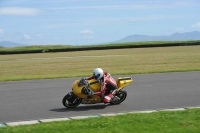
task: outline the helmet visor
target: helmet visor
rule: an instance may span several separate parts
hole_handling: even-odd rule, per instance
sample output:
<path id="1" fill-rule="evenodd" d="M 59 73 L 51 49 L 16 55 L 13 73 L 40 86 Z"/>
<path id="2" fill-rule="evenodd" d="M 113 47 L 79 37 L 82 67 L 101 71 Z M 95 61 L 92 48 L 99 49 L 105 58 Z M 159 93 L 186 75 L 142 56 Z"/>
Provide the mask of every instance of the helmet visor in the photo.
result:
<path id="1" fill-rule="evenodd" d="M 97 75 L 93 74 L 93 77 L 97 80 L 100 76 L 100 74 Z"/>

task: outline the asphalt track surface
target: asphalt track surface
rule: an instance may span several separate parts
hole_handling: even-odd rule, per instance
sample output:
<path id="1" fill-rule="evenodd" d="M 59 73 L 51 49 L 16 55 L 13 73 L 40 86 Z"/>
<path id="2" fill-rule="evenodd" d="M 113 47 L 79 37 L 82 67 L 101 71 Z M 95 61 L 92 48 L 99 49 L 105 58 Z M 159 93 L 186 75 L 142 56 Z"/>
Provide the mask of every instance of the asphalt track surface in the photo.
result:
<path id="1" fill-rule="evenodd" d="M 133 78 L 134 82 L 130 85 L 125 88 L 128 93 L 127 99 L 119 105 L 106 106 L 102 104 L 98 105 L 81 105 L 73 109 L 69 109 L 65 108 L 62 104 L 62 99 L 67 93 L 71 91 L 71 86 L 74 81 L 80 78 L 61 79 L 39 80 L 22 81 L 4 82 L 0 82 L 0 123 L 21 121 L 46 119 L 55 118 L 68 117 L 90 115 L 112 113 L 117 113 L 135 111 L 164 109 L 181 107 L 185 107 L 200 106 L 200 72 L 184 72 L 182 73 L 168 73 L 150 74 L 128 75 Z M 124 76 L 113 76 L 115 78 Z"/>

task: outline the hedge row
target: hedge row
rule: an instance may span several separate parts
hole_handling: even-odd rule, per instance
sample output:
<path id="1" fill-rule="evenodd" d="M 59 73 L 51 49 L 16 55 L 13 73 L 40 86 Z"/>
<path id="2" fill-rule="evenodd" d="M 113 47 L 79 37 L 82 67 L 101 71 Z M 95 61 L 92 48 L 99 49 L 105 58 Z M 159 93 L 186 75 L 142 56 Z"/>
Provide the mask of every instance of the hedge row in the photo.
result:
<path id="1" fill-rule="evenodd" d="M 153 43 L 152 45 L 152 42 L 146 42 L 146 45 L 145 42 L 139 43 L 128 43 L 114 44 L 100 45 L 84 46 L 80 46 L 62 47 L 64 48 L 60 47 L 56 48 L 57 47 L 51 48 L 53 47 L 47 48 L 49 47 L 45 47 L 45 49 L 41 47 L 42 48 L 33 49 L 35 48 L 31 49 L 32 48 L 26 49 L 25 47 L 20 49 L 15 48 L 11 49 L 7 48 L 2 48 L 0 49 L 0 53 L 1 55 L 8 54 L 19 54 L 36 53 L 53 52 L 64 52 L 79 51 L 94 50 L 98 50 L 115 49 L 132 48 L 141 48 L 156 47 L 160 47 L 177 46 L 185 46 L 196 45 L 200 45 L 200 41 L 187 41 L 183 42 L 165 42 Z"/>

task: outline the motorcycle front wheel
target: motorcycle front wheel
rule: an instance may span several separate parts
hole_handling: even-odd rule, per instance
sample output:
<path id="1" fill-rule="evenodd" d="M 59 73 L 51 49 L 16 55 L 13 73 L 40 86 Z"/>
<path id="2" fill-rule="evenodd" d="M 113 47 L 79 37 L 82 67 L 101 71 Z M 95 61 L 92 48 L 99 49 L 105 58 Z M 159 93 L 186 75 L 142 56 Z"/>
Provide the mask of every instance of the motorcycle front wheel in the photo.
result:
<path id="1" fill-rule="evenodd" d="M 114 101 L 110 103 L 110 104 L 114 105 L 122 103 L 126 98 L 127 96 L 127 92 L 125 90 L 121 90 L 119 91 L 114 95 L 116 96 L 120 99 L 115 101 Z"/>
<path id="2" fill-rule="evenodd" d="M 74 108 L 78 106 L 82 101 L 82 99 L 78 97 L 72 92 L 68 93 L 63 99 L 62 102 L 65 107 L 70 108 Z"/>

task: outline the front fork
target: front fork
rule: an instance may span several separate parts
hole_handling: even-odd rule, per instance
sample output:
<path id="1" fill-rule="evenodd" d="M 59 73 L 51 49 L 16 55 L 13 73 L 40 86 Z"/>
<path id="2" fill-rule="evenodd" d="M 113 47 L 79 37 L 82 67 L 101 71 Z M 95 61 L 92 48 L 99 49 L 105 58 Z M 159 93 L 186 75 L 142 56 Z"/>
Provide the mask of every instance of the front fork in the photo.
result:
<path id="1" fill-rule="evenodd" d="M 78 98 L 73 92 L 69 92 L 68 95 L 70 95 L 70 99 L 69 97 L 70 100 L 73 96 L 75 98 L 71 99 L 73 100 L 67 101 L 73 104 L 76 103 L 76 100 L 77 102 Z"/>

